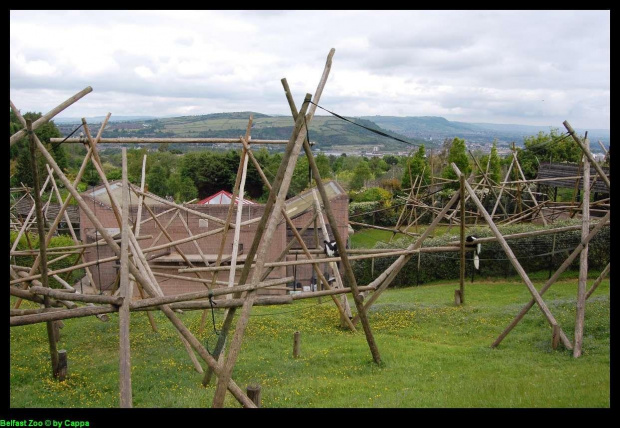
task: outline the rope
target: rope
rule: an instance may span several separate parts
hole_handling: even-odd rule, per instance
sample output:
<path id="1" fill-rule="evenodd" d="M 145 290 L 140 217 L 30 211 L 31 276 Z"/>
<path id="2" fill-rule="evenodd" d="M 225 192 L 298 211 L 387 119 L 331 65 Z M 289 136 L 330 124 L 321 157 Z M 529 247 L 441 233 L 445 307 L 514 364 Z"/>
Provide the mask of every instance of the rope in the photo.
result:
<path id="1" fill-rule="evenodd" d="M 212 320 L 213 326 L 213 330 L 215 334 L 216 337 L 219 337 L 220 333 L 216 328 L 215 318 L 213 309 L 216 304 L 213 300 L 213 292 L 209 293 L 209 300 L 211 307 Z M 209 349 L 209 339 L 207 336 L 206 341 L 206 347 L 207 351 L 210 355 L 214 355 L 213 354 Z"/>
<path id="2" fill-rule="evenodd" d="M 389 135 L 385 133 L 362 125 L 348 119 L 338 114 L 328 110 L 311 101 L 307 101 L 325 111 L 340 119 L 360 127 L 370 131 L 374 133 L 400 142 L 408 144 L 415 147 L 418 147 L 418 145 Z"/>
<path id="3" fill-rule="evenodd" d="M 52 146 L 53 151 L 54 150 L 57 148 L 69 138 L 83 126 L 83 124 L 80 124 L 76 129 L 72 131 L 69 135 L 60 142 Z"/>

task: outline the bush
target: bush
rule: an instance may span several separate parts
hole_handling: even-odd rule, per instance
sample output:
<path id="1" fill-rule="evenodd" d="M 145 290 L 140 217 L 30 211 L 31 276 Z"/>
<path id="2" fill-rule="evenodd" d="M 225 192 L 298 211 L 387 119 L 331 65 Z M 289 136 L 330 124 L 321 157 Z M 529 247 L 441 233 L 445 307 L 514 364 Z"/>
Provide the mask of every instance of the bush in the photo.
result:
<path id="1" fill-rule="evenodd" d="M 550 255 L 553 248 L 554 234 L 540 235 L 506 241 L 526 272 L 547 271 L 550 267 L 553 272 L 560 266 L 581 240 L 581 229 L 556 234 L 554 256 Z M 454 279 L 458 280 L 460 276 L 460 256 L 458 252 L 420 253 L 420 269 L 418 273 L 418 256 L 414 255 L 398 274 L 391 285 L 395 287 L 416 285 L 438 280 Z M 480 270 L 475 272 L 475 276 L 492 277 L 514 275 L 516 272 L 498 242 L 482 243 L 480 257 Z M 610 261 L 610 226 L 606 225 L 589 243 L 588 258 L 588 269 L 602 270 Z M 395 261 L 396 257 L 375 259 L 374 278 L 371 274 L 371 259 L 366 259 L 353 262 L 353 267 L 358 284 L 368 284 Z M 499 231 L 504 235 L 556 228 L 580 224 L 581 220 L 566 220 L 548 227 L 525 224 L 498 226 Z M 459 240 L 459 229 L 455 226 L 454 233 L 446 234 L 436 238 L 428 239 L 423 243 L 423 247 L 445 246 L 449 243 Z M 488 228 L 472 227 L 467 230 L 467 234 L 479 237 L 494 236 Z M 374 248 L 405 248 L 409 245 L 404 239 L 394 241 L 390 244 L 379 242 Z M 472 255 L 469 251 L 466 255 L 466 277 L 471 278 L 473 266 Z M 568 269 L 577 269 L 579 265 L 578 256 Z"/>
<path id="2" fill-rule="evenodd" d="M 28 242 L 28 238 L 33 248 L 39 248 L 39 239 L 38 234 L 29 233 L 27 238 L 25 233 L 21 238 L 16 248 L 17 251 L 29 250 Z M 74 245 L 73 239 L 68 235 L 59 235 L 52 238 L 48 248 L 62 247 Z M 73 266 L 79 254 L 75 254 L 64 259 L 60 260 L 52 265 L 50 270 L 56 270 Z M 19 266 L 31 267 L 34 262 L 36 256 L 17 256 L 11 259 L 11 264 L 15 263 Z M 73 284 L 84 275 L 84 269 L 79 269 L 71 272 L 71 276 L 67 280 L 68 284 Z M 60 283 L 51 277 L 49 277 L 49 284 L 51 288 L 65 289 Z M 17 236 L 18 232 L 10 231 L 10 248 L 11 248 Z M 65 278 L 63 274 L 60 278 Z"/>

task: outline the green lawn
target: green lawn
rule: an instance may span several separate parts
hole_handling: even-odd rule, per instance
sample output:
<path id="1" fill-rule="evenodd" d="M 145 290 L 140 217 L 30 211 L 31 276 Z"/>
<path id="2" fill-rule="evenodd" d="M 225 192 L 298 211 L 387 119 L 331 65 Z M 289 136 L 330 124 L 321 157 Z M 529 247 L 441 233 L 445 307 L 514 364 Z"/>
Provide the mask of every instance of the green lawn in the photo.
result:
<path id="1" fill-rule="evenodd" d="M 355 232 L 350 238 L 351 246 L 353 248 L 373 248 L 377 242 L 389 242 L 393 235 L 393 232 L 370 228 L 366 228 Z M 437 225 L 431 236 L 432 237 L 436 237 L 445 234 L 450 227 L 446 225 Z M 417 232 L 415 226 L 410 227 L 406 232 L 422 234 L 428 225 L 419 225 Z M 403 239 L 413 242 L 414 238 L 412 237 L 407 237 L 402 234 L 396 234 L 391 241 Z M 459 227 L 457 225 L 451 227 L 450 232 L 453 234 L 459 234 Z M 405 226 L 400 229 L 404 230 Z"/>
<path id="2" fill-rule="evenodd" d="M 587 303 L 583 356 L 577 360 L 561 345 L 555 352 L 551 348 L 551 328 L 535 306 L 496 350 L 488 347 L 530 298 L 527 288 L 517 281 L 507 281 L 466 283 L 466 304 L 459 308 L 453 305 L 455 282 L 387 290 L 369 310 L 370 324 L 383 361 L 380 367 L 373 362 L 361 325 L 356 334 L 340 329 L 335 305 L 328 298 L 299 301 L 291 305 L 254 307 L 233 376 L 240 388 L 256 382 L 262 386 L 263 407 L 368 407 L 372 408 L 469 407 L 610 407 L 610 312 L 609 279 L 605 280 Z M 109 322 L 103 323 L 93 317 L 66 320 L 59 346 L 68 352 L 69 376 L 65 382 L 57 382 L 50 376 L 49 355 L 45 324 L 11 328 L 10 337 L 10 407 L 118 407 L 118 314 L 111 314 Z M 152 332 L 145 314 L 133 312 L 131 323 L 133 407 L 210 407 L 215 387 L 213 383 L 205 389 L 200 384 L 202 376 L 195 371 L 174 329 L 162 313 L 155 313 L 159 332 Z M 571 341 L 574 335 L 576 280 L 574 276 L 554 285 L 543 298 Z M 181 313 L 180 318 L 211 350 L 216 342 L 212 327 L 201 334 L 197 333 L 201 315 L 199 311 Z M 301 331 L 301 358 L 291 357 L 294 331 Z M 240 407 L 228 393 L 226 407 Z M 223 314 L 216 311 L 216 326 L 220 326 Z M 545 277 L 533 280 L 539 289 Z"/>

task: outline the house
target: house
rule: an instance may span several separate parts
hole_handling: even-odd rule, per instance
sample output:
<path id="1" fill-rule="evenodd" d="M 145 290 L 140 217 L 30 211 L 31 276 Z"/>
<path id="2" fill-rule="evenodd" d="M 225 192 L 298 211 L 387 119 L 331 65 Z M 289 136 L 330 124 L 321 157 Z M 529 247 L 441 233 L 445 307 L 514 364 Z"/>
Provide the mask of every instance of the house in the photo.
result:
<path id="1" fill-rule="evenodd" d="M 164 250 L 148 251 L 150 247 L 170 242 L 165 235 L 161 236 L 159 227 L 154 220 L 144 221 L 152 217 L 147 209 L 143 209 L 140 236 L 139 243 L 165 295 L 170 295 L 205 290 L 205 284 L 193 280 L 199 276 L 191 273 L 179 273 L 178 269 L 187 266 L 178 250 L 173 247 Z M 211 231 L 220 228 L 227 215 L 232 194 L 219 192 L 218 193 L 195 204 L 183 204 L 187 208 L 222 220 L 221 224 L 212 219 L 205 219 L 193 214 L 172 209 L 167 205 L 151 198 L 145 198 L 145 202 L 155 215 L 163 214 L 156 219 L 166 228 L 171 240 L 177 240 Z M 218 233 L 180 244 L 178 248 L 195 267 L 205 267 L 205 261 L 211 264 L 216 260 L 220 247 L 222 234 Z M 119 234 L 120 229 L 105 188 L 102 184 L 81 194 L 102 224 L 112 234 Z M 297 230 L 301 230 L 314 214 L 312 190 L 308 190 L 284 202 L 285 208 Z M 348 237 L 348 194 L 335 182 L 327 182 L 325 186 L 342 236 Z M 91 266 L 91 271 L 95 283 L 94 288 L 99 291 L 110 291 L 114 289 L 120 267 L 118 261 Z M 293 235 L 285 221 L 280 221 L 276 229 L 267 253 L 266 261 L 271 262 L 277 259 Z M 309 285 L 312 280 L 312 267 L 299 265 L 295 270 L 291 267 L 277 267 L 268 275 L 269 280 L 293 275 L 301 285 Z M 258 222 L 241 226 L 237 264 L 243 263 L 254 238 Z M 84 243 L 91 243 L 102 238 L 86 215 L 80 209 L 81 238 Z M 264 213 L 265 205 L 249 201 L 242 205 L 242 222 L 260 218 Z M 92 261 L 112 256 L 114 252 L 105 244 L 100 244 L 85 250 L 86 261 Z M 228 264 L 232 253 L 234 229 L 230 229 L 226 235 L 222 259 L 223 265 Z M 304 241 L 309 248 L 317 248 L 313 226 L 304 235 Z M 109 183 L 116 202 L 121 200 L 122 182 L 117 181 Z M 131 220 L 136 218 L 138 197 L 132 191 L 129 210 Z M 228 281 L 229 270 L 218 272 L 217 281 Z M 262 289 L 261 294 L 283 293 L 286 291 Z M 323 247 L 323 238 L 318 221 L 319 237 L 318 249 Z M 188 280 L 165 277 L 157 274 L 185 276 Z M 201 272 L 200 277 L 207 279 L 212 279 L 210 272 Z M 236 271 L 236 282 L 242 270 L 239 266 Z M 237 205 L 232 214 L 233 222 L 236 216 Z M 286 260 L 293 260 L 296 256 L 287 256 Z M 327 224 L 331 239 L 331 225 Z M 138 290 L 134 290 L 134 296 L 138 296 Z M 293 249 L 301 247 L 296 243 Z M 229 203 L 212 203 L 225 201 Z"/>

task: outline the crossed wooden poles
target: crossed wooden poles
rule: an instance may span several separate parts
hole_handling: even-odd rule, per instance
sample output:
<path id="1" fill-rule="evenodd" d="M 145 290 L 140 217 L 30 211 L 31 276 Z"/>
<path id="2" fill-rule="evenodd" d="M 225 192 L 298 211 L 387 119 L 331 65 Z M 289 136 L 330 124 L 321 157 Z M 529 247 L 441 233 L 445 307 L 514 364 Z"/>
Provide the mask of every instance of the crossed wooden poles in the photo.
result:
<path id="1" fill-rule="evenodd" d="M 250 139 L 251 117 L 244 137 L 239 137 L 243 150 L 230 207 L 225 221 L 144 193 L 144 178 L 140 190 L 128 183 L 126 149 L 122 154 L 122 205 L 115 199 L 101 166 L 97 146 L 110 114 L 105 119 L 96 138 L 92 138 L 84 118 L 83 122 L 88 144 L 88 151 L 75 181 L 71 183 L 33 131 L 39 126 L 92 90 L 88 87 L 33 123 L 24 120 L 11 102 L 12 108 L 26 128 L 11 136 L 11 145 L 25 135 L 29 137 L 32 158 L 37 149 L 48 163 L 48 177 L 60 199 L 52 172 L 57 175 L 69 193 L 47 235 L 43 229 L 41 194 L 37 178 L 34 193 L 36 219 L 41 242 L 37 259 L 28 272 L 17 266 L 11 266 L 11 285 L 30 285 L 28 290 L 10 286 L 12 295 L 42 304 L 45 308 L 25 310 L 11 309 L 10 325 L 15 326 L 47 321 L 53 371 L 56 376 L 63 369 L 56 346 L 55 320 L 119 312 L 120 344 L 120 407 L 132 407 L 129 338 L 129 320 L 131 311 L 160 309 L 175 327 L 197 370 L 203 370 L 195 358 L 195 351 L 209 366 L 202 384 L 207 383 L 214 372 L 218 379 L 212 405 L 222 408 L 227 390 L 245 407 L 256 407 L 252 401 L 231 378 L 253 306 L 263 304 L 286 304 L 299 299 L 331 295 L 339 311 L 343 322 L 354 332 L 360 320 L 374 361 L 378 364 L 382 362 L 366 313 L 369 308 L 413 255 L 422 251 L 421 245 L 460 197 L 457 192 L 416 241 L 403 251 L 375 252 L 368 257 L 399 256 L 394 263 L 366 287 L 358 287 L 350 262 L 355 256 L 348 256 L 345 242 L 339 232 L 326 191 L 306 137 L 306 128 L 311 121 L 328 77 L 334 52 L 333 48 L 329 54 L 323 74 L 313 98 L 307 93 L 299 112 L 294 103 L 285 78 L 282 82 L 295 123 L 291 137 L 287 142 L 282 161 L 273 182 L 269 183 L 252 153 Z M 71 198 L 75 200 L 115 255 L 109 260 L 120 260 L 118 296 L 83 295 L 68 287 L 66 291 L 51 290 L 47 278 L 63 272 L 49 270 L 46 249 L 50 239 L 62 217 Z M 581 263 L 575 348 L 575 357 L 580 353 L 583 330 L 583 304 L 609 270 L 608 265 L 589 292 L 585 293 L 585 275 L 587 271 L 587 242 L 609 221 L 609 213 L 589 232 L 588 204 L 583 204 L 582 242 L 540 292 L 536 290 L 467 181 L 462 179 L 460 171 L 452 165 L 464 186 L 493 231 L 515 268 L 522 277 L 533 297 L 493 346 L 497 345 L 534 304 L 538 305 L 553 328 L 554 349 L 560 339 L 566 348 L 572 349 L 572 345 L 540 296 L 581 252 Z M 319 219 L 325 239 L 327 235 L 323 213 L 332 225 L 332 232 L 341 257 L 328 259 L 314 258 L 284 209 L 284 203 L 298 156 L 303 148 L 307 156 L 323 206 L 313 191 L 315 216 L 304 228 Z M 289 296 L 259 297 L 256 290 L 282 283 L 289 279 L 266 281 L 269 271 L 281 261 L 291 248 L 292 240 L 276 262 L 267 263 L 266 255 L 276 228 L 282 217 L 288 223 L 307 258 L 326 290 Z M 167 275 L 153 272 L 145 254 L 175 246 L 189 267 L 179 271 L 195 272 L 195 281 L 211 285 L 210 290 L 165 297 L 155 277 Z M 207 309 L 212 307 L 211 301 L 198 300 L 218 296 L 227 295 L 226 299 L 218 301 L 217 308 L 228 308 L 213 356 L 202 345 L 175 314 L 175 310 Z M 93 162 L 110 197 L 112 207 L 121 229 L 120 241 L 110 235 L 76 189 L 89 161 Z M 158 218 L 144 202 L 144 196 L 152 197 L 180 210 L 213 220 L 224 226 L 213 231 L 193 235 L 185 223 L 189 237 L 174 242 Z M 238 205 L 236 223 L 231 223 L 234 204 L 238 197 L 242 205 L 247 165 L 251 159 L 270 192 L 263 215 L 258 219 L 242 222 Z M 216 263 L 205 268 L 195 268 L 178 247 L 180 243 L 193 241 L 204 262 L 208 264 L 195 240 L 222 232 L 222 239 Z M 256 233 L 238 282 L 234 284 L 240 225 L 258 222 Z M 151 247 L 143 249 L 138 245 L 140 225 L 149 220 L 154 220 L 162 231 Z M 223 244 L 227 229 L 235 227 L 230 267 L 221 267 Z M 131 229 L 129 223 L 129 191 L 139 194 L 138 218 Z M 318 268 L 318 263 L 329 262 L 337 281 L 333 289 Z M 215 289 L 217 270 L 230 269 L 227 287 Z M 351 292 L 358 313 L 352 318 L 346 298 L 340 300 L 335 296 Z M 224 354 L 224 345 L 231 332 L 233 317 L 240 306 L 241 312 L 230 341 L 228 353 Z M 138 286 L 143 299 L 131 302 L 133 284 Z M 587 142 L 583 145 L 566 122 L 565 124 L 590 160 Z M 348 287 L 346 289 L 336 266 L 335 261 L 341 261 Z M 142 204 L 146 207 L 152 218 L 141 221 Z M 375 291 L 364 304 L 360 291 Z M 163 233 L 170 242 L 166 244 L 154 245 Z M 81 248 L 80 259 L 87 244 L 79 244 L 73 232 L 76 244 L 72 249 Z M 214 271 L 213 278 L 203 278 L 200 271 Z M 74 301 L 86 302 L 88 306 L 78 308 Z M 601 172 L 601 177 L 609 187 L 608 178 Z M 71 267 L 88 267 L 88 262 Z M 589 177 L 584 177 L 584 183 L 589 183 Z M 144 299 L 143 290 L 149 297 Z"/>
<path id="2" fill-rule="evenodd" d="M 311 95 L 307 94 L 301 109 L 297 112 L 287 89 L 287 95 L 295 120 L 294 132 L 287 144 L 283 160 L 273 183 L 263 216 L 259 220 L 257 232 L 247 257 L 250 263 L 244 264 L 238 284 L 233 286 L 235 263 L 231 264 L 231 278 L 227 288 L 174 296 L 164 296 L 138 242 L 140 220 L 136 222 L 134 231 L 129 227 L 128 196 L 130 189 L 143 196 L 143 188 L 139 192 L 129 184 L 127 178 L 126 153 L 123 149 L 123 164 L 122 205 L 115 199 L 102 168 L 97 149 L 108 115 L 96 139 L 92 138 L 84 119 L 85 133 L 90 147 L 75 183 L 71 183 L 58 166 L 50 154 L 32 131 L 44 121 L 49 120 L 62 109 L 58 108 L 47 114 L 43 118 L 11 137 L 11 145 L 25 135 L 29 136 L 33 150 L 38 149 L 71 195 L 63 206 L 73 197 L 121 263 L 119 296 L 97 296 L 68 293 L 50 289 L 47 283 L 48 271 L 46 264 L 46 238 L 42 236 L 38 260 L 28 273 L 11 269 L 12 285 L 22 283 L 31 285 L 27 291 L 11 286 L 11 294 L 45 304 L 45 308 L 34 310 L 12 310 L 11 326 L 15 326 L 118 311 L 120 320 L 121 407 L 132 407 L 128 331 L 130 311 L 158 307 L 177 328 L 186 347 L 196 351 L 218 378 L 212 406 L 222 407 L 227 389 L 244 407 L 254 407 L 253 403 L 232 380 L 232 374 L 251 309 L 254 304 L 284 303 L 303 298 L 352 292 L 359 311 L 361 307 L 360 291 L 369 287 L 358 287 L 345 251 L 345 244 L 336 227 L 332 232 L 342 255 L 341 259 L 349 285 L 346 289 L 340 281 L 336 289 L 331 289 L 326 279 L 317 271 L 327 289 L 319 293 L 304 293 L 295 296 L 257 297 L 256 289 L 274 284 L 264 280 L 266 276 L 264 271 L 266 255 L 274 231 L 282 215 L 292 224 L 284 209 L 284 201 L 298 156 L 303 146 L 308 155 L 320 195 L 323 200 L 323 210 L 332 224 L 336 224 L 327 195 L 305 137 L 305 131 L 313 116 L 316 106 L 310 106 Z M 217 355 L 211 356 L 174 313 L 175 308 L 192 308 L 191 300 L 233 293 L 232 297 L 216 307 L 228 307 L 220 337 L 226 338 L 232 325 L 232 320 L 237 307 L 243 307 L 226 356 L 218 364 Z M 75 188 L 91 157 L 109 195 L 114 213 L 121 228 L 120 246 L 102 225 Z M 246 138 L 239 138 L 244 147 L 238 193 L 243 197 L 243 185 L 248 158 L 254 159 L 249 148 L 249 124 Z M 365 313 L 361 312 L 364 329 L 375 362 L 380 363 L 380 357 Z M 329 55 L 324 72 L 314 97 L 314 103 L 318 103 L 331 67 L 333 48 Z M 151 297 L 137 302 L 130 302 L 133 281 Z M 77 301 L 102 303 L 106 306 L 77 308 L 73 302 L 66 306 L 73 309 L 65 310 L 56 307 L 67 301 Z M 341 302 L 333 297 L 350 328 L 355 329 Z M 93 89 L 88 88 L 63 104 L 63 109 Z M 324 222 L 319 201 L 316 197 L 315 208 L 324 230 Z M 219 232 L 233 226 L 229 217 L 225 223 L 215 217 L 211 219 L 226 225 Z M 54 360 L 56 353 L 52 349 L 55 342 L 49 337 L 54 370 L 58 364 Z M 195 301 L 194 308 L 208 308 L 211 303 Z M 241 224 L 239 216 L 234 226 L 237 232 Z M 39 214 L 36 221 L 42 228 L 43 223 Z M 158 223 L 163 233 L 171 241 L 163 226 Z M 157 216 L 146 206 L 155 222 Z M 300 235 L 296 237 L 306 250 Z M 64 212 L 62 207 L 55 224 Z M 35 200 L 40 202 L 39 188 Z M 190 236 L 190 240 L 196 240 L 199 235 Z M 47 237 L 53 234 L 54 224 Z M 20 118 L 19 111 L 10 103 Z M 148 248 L 153 251 L 163 246 Z M 252 272 L 252 259 L 256 263 Z M 238 232 L 235 240 L 238 244 Z"/>

